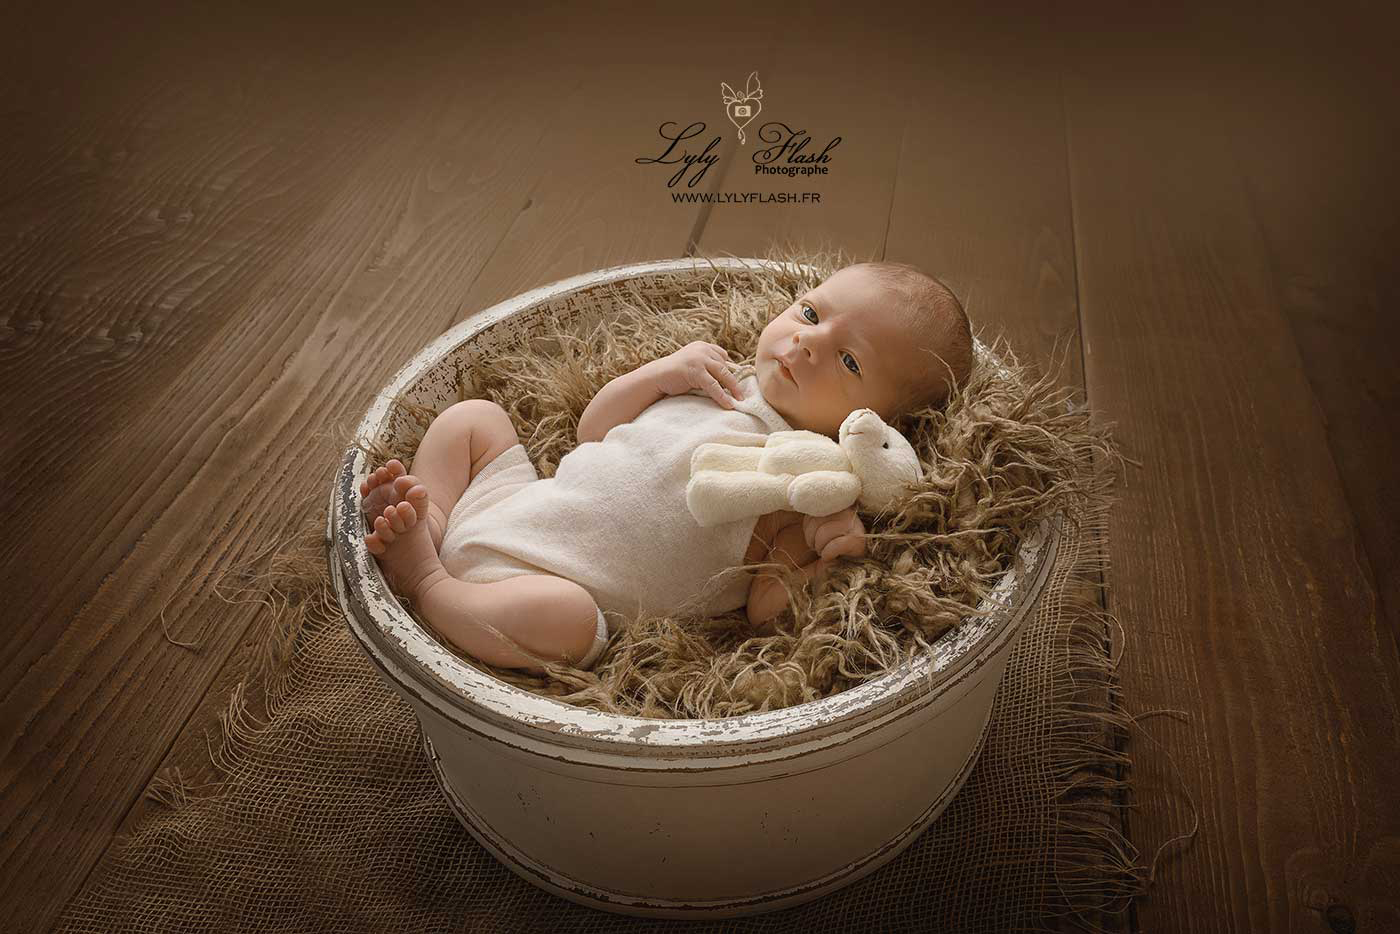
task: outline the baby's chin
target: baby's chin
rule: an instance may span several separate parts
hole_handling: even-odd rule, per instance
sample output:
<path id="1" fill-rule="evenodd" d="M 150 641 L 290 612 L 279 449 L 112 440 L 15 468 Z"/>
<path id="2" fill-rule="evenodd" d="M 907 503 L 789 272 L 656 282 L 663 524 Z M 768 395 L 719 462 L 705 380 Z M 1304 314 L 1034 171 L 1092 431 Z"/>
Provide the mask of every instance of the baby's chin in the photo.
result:
<path id="1" fill-rule="evenodd" d="M 783 377 L 778 371 L 776 363 L 771 362 L 767 368 L 761 365 L 757 368 L 756 377 L 760 391 L 765 401 L 792 425 L 792 418 L 787 410 L 787 405 L 790 401 L 785 389 Z"/>
<path id="2" fill-rule="evenodd" d="M 791 396 L 789 390 L 795 388 L 782 374 L 779 365 L 776 360 L 770 358 L 765 364 L 761 361 L 756 369 L 756 377 L 765 399 L 781 412 L 781 406 L 783 402 L 790 402 Z"/>
<path id="3" fill-rule="evenodd" d="M 755 376 L 766 398 L 771 397 L 775 382 L 776 367 L 772 360 L 765 361 L 760 359 L 757 363 L 755 370 Z"/>

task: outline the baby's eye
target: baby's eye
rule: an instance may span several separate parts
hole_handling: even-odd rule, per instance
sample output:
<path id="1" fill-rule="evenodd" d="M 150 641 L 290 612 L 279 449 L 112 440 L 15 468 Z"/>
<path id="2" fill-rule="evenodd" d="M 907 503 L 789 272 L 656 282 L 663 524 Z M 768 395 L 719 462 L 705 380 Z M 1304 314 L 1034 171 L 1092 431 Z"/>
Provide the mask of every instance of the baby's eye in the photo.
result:
<path id="1" fill-rule="evenodd" d="M 813 323 L 818 323 L 815 310 L 808 305 L 802 303 L 800 310 L 805 318 Z M 848 353 L 843 353 L 843 359 L 849 359 L 851 362 L 847 365 L 847 369 L 854 373 L 859 374 L 859 367 L 852 356 Z M 807 312 L 811 312 L 811 317 L 807 317 Z"/>

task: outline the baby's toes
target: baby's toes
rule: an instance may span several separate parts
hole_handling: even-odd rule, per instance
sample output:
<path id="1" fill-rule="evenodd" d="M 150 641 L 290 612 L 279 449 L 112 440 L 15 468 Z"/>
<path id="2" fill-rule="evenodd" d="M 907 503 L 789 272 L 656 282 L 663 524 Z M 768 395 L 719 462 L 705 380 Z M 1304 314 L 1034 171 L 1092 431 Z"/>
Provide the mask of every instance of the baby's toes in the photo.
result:
<path id="1" fill-rule="evenodd" d="M 392 544 L 398 537 L 393 528 L 390 521 L 386 516 L 388 511 L 394 507 L 386 507 L 386 514 L 381 515 L 374 520 L 375 533 L 385 545 Z"/>
<path id="2" fill-rule="evenodd" d="M 417 520 L 427 516 L 430 497 L 426 487 L 420 483 L 415 483 L 405 489 L 403 493 L 404 502 L 413 509 Z"/>
<path id="3" fill-rule="evenodd" d="M 419 479 L 412 475 L 402 475 L 395 478 L 392 484 L 393 495 L 391 498 L 394 503 L 400 503 L 406 499 L 408 491 L 414 487 L 421 484 Z"/>
<path id="4" fill-rule="evenodd" d="M 367 495 L 369 491 L 388 483 L 406 474 L 407 470 L 400 460 L 396 458 L 390 460 L 385 464 L 371 471 L 365 482 L 361 486 L 362 493 Z"/>
<path id="5" fill-rule="evenodd" d="M 386 546 L 379 537 L 377 532 L 365 536 L 366 547 L 372 555 L 383 555 L 386 551 Z"/>
<path id="6" fill-rule="evenodd" d="M 381 479 L 380 472 L 385 468 L 381 467 L 370 471 L 360 485 L 360 490 L 362 497 L 366 498 L 370 497 L 371 493 L 381 485 Z"/>
<path id="7" fill-rule="evenodd" d="M 394 532 L 400 534 L 406 532 L 413 524 L 414 515 L 411 507 L 405 503 L 386 506 L 382 516 L 387 519 Z"/>

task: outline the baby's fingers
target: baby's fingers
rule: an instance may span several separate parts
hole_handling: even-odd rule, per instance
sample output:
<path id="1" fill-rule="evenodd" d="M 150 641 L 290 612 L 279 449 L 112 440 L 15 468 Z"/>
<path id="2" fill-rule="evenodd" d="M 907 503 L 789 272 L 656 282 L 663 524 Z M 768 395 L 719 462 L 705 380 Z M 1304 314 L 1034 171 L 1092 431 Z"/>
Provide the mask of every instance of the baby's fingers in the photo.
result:
<path id="1" fill-rule="evenodd" d="M 853 508 L 848 508 L 837 513 L 822 517 L 809 517 L 804 522 L 804 534 L 811 549 L 822 554 L 829 543 L 843 535 L 852 535 L 863 536 L 865 530 Z"/>
<path id="2" fill-rule="evenodd" d="M 812 549 L 820 554 L 825 554 L 831 544 L 835 542 L 845 530 L 836 526 L 829 520 L 816 526 L 815 530 L 809 545 Z"/>
<path id="3" fill-rule="evenodd" d="M 732 396 L 738 399 L 742 399 L 743 395 L 733 371 L 732 366 L 727 359 L 719 363 L 718 378 Z"/>
<path id="4" fill-rule="evenodd" d="M 734 402 L 712 373 L 707 370 L 701 377 L 704 391 L 708 394 L 720 405 L 725 408 L 734 409 Z"/>
<path id="5" fill-rule="evenodd" d="M 832 540 L 821 552 L 821 558 L 825 560 L 832 560 L 841 556 L 862 557 L 865 553 L 864 535 L 842 535 Z"/>
<path id="6" fill-rule="evenodd" d="M 706 367 L 709 380 L 705 389 L 721 404 L 728 408 L 733 408 L 732 399 L 743 397 L 739 389 L 738 383 L 727 364 L 716 361 L 714 365 Z"/>

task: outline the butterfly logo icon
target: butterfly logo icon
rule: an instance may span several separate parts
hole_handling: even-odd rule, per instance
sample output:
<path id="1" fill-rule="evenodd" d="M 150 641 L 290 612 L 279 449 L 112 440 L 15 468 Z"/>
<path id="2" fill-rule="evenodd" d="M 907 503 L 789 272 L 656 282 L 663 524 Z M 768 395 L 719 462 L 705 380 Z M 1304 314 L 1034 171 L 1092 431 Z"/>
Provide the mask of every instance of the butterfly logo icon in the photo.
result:
<path id="1" fill-rule="evenodd" d="M 721 82 L 722 95 L 728 117 L 738 128 L 738 138 L 741 143 L 746 143 L 744 127 L 757 116 L 761 109 L 761 100 L 763 92 L 759 84 L 757 70 L 748 76 L 745 92 L 740 96 L 726 82 Z"/>

